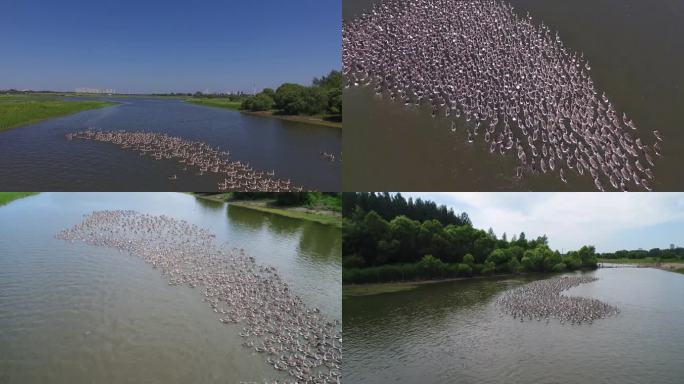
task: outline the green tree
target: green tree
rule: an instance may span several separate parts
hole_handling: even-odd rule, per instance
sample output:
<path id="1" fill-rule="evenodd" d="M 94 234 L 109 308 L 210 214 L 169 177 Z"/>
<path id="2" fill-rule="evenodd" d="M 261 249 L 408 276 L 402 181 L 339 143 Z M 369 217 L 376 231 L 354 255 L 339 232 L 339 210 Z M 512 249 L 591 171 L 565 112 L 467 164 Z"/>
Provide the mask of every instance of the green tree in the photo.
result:
<path id="1" fill-rule="evenodd" d="M 313 115 L 322 114 L 326 112 L 328 108 L 328 93 L 323 89 L 319 87 L 312 87 L 310 88 L 306 88 L 303 94 L 303 99 L 305 107 L 298 113 L 303 113 L 309 115 Z"/>
<path id="2" fill-rule="evenodd" d="M 509 263 L 511 255 L 510 253 L 506 252 L 506 250 L 501 248 L 497 248 L 492 251 L 486 260 L 486 262 L 490 262 L 494 264 L 496 272 L 504 272 L 509 271 Z"/>
<path id="3" fill-rule="evenodd" d="M 419 229 L 419 223 L 402 215 L 394 218 L 390 223 L 391 238 L 400 241 L 401 245 L 399 253 L 400 260 L 403 262 L 415 262 L 418 253 L 417 242 L 417 236 Z"/>
<path id="4" fill-rule="evenodd" d="M 400 248 L 401 248 L 401 244 L 398 240 L 394 239 L 389 240 L 383 239 L 378 242 L 378 255 L 377 260 L 378 264 L 391 263 L 397 262 Z"/>
<path id="5" fill-rule="evenodd" d="M 522 271 L 522 266 L 518 260 L 517 258 L 511 258 L 508 263 L 508 270 L 512 273 L 518 273 Z"/>
<path id="6" fill-rule="evenodd" d="M 241 106 L 242 109 L 253 111 L 264 111 L 271 110 L 275 103 L 271 96 L 264 93 L 260 93 L 249 98 L 244 100 Z"/>
<path id="7" fill-rule="evenodd" d="M 567 253 L 563 259 L 563 263 L 565 263 L 568 269 L 573 270 L 577 269 L 582 267 L 582 262 L 578 254 L 578 252 L 574 251 L 572 251 Z"/>
<path id="8" fill-rule="evenodd" d="M 309 197 L 310 197 L 308 192 L 281 192 L 275 194 L 276 199 L 275 202 L 276 205 L 285 206 L 292 206 L 305 204 L 309 201 Z"/>
<path id="9" fill-rule="evenodd" d="M 597 264 L 597 259 L 595 250 L 595 246 L 583 246 L 578 252 L 579 257 L 582 262 L 582 267 L 590 267 L 594 268 Z"/>
<path id="10" fill-rule="evenodd" d="M 343 101 L 343 94 L 341 89 L 336 89 L 328 91 L 328 111 L 332 114 L 342 115 Z"/>
<path id="11" fill-rule="evenodd" d="M 417 264 L 417 268 L 420 274 L 426 277 L 431 277 L 442 276 L 446 270 L 447 265 L 440 260 L 436 258 L 431 255 L 425 255 Z"/>
<path id="12" fill-rule="evenodd" d="M 481 271 L 482 274 L 491 274 L 495 272 L 495 265 L 493 262 L 489 261 L 490 262 L 485 262 L 483 267 Z"/>
<path id="13" fill-rule="evenodd" d="M 562 263 L 558 263 L 553 266 L 552 269 L 555 272 L 562 272 L 566 270 L 566 264 Z"/>
<path id="14" fill-rule="evenodd" d="M 260 93 L 262 93 L 269 97 L 273 100 L 275 100 L 275 91 L 271 88 L 266 88 Z"/>
<path id="15" fill-rule="evenodd" d="M 286 83 L 278 87 L 275 93 L 275 106 L 285 114 L 296 115 L 300 113 L 306 108 L 304 98 L 304 94 L 307 88 L 298 84 Z"/>
<path id="16" fill-rule="evenodd" d="M 313 83 L 314 87 L 319 87 L 327 89 L 341 89 L 343 81 L 342 75 L 341 71 L 333 70 L 327 75 L 320 78 L 314 78 Z"/>

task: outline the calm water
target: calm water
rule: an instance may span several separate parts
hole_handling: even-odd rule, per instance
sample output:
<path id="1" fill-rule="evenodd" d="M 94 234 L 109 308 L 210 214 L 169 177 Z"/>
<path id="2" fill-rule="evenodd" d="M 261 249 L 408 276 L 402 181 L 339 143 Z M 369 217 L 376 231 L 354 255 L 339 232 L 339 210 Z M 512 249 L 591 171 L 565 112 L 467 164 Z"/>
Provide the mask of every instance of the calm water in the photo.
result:
<path id="1" fill-rule="evenodd" d="M 341 255 L 340 230 L 333 227 L 266 214 L 243 208 L 196 199 L 190 195 L 169 193 L 73 193 L 44 193 L 13 202 L 0 208 L 0 383 L 232 383 L 278 377 L 277 372 L 263 360 L 263 356 L 241 347 L 240 325 L 225 326 L 202 300 L 201 292 L 182 286 L 170 287 L 160 274 L 140 259 L 110 249 L 56 240 L 53 236 L 60 230 L 81 222 L 84 214 L 101 209 L 131 209 L 155 215 L 165 214 L 209 229 L 217 235 L 217 243 L 227 241 L 231 246 L 243 248 L 261 264 L 274 265 L 288 284 L 309 306 L 316 306 L 331 319 L 341 319 Z"/>
<path id="2" fill-rule="evenodd" d="M 197 169 L 182 172 L 174 160 L 157 161 L 148 157 L 141 157 L 137 152 L 123 150 L 112 144 L 79 140 L 67 141 L 64 134 L 92 127 L 98 129 L 160 132 L 193 140 L 200 140 L 230 151 L 233 159 L 249 163 L 256 169 L 275 170 L 278 177 L 292 180 L 298 185 L 322 191 L 336 191 L 340 190 L 341 162 L 329 162 L 320 156 L 321 151 L 340 154 L 342 137 L 341 130 L 246 115 L 232 110 L 194 105 L 177 99 L 115 98 L 103 98 L 123 103 L 116 106 L 79 113 L 0 133 L 0 190 L 83 191 L 216 191 L 219 178 L 215 175 L 196 176 Z M 170 181 L 167 177 L 178 173 L 178 180 Z"/>
<path id="3" fill-rule="evenodd" d="M 524 15 L 527 10 L 537 22 L 541 20 L 553 30 L 558 30 L 565 45 L 575 51 L 584 52 L 592 67 L 592 77 L 598 89 L 604 90 L 613 103 L 627 112 L 642 129 L 641 135 L 650 143 L 654 140 L 651 130 L 657 129 L 666 136 L 663 145 L 663 158 L 656 159 L 654 190 L 684 191 L 684 173 L 681 169 L 684 151 L 684 118 L 680 108 L 684 103 L 684 34 L 684 0 L 579 0 L 575 1 L 553 0 L 511 0 L 517 12 Z M 592 179 L 574 174 L 568 177 L 568 184 L 562 183 L 556 174 L 529 176 L 520 181 L 514 179 L 515 155 L 510 152 L 505 158 L 490 155 L 487 144 L 481 137 L 472 145 L 466 144 L 464 120 L 455 134 L 450 131 L 450 122 L 443 118 L 433 119 L 428 108 L 406 110 L 403 104 L 379 98 L 368 88 L 352 88 L 344 91 L 345 115 L 343 189 L 348 191 L 371 190 L 444 190 L 483 191 L 532 190 L 537 191 L 594 190 Z M 343 15 L 347 21 L 360 14 L 378 0 L 344 0 Z"/>
<path id="4" fill-rule="evenodd" d="M 419 286 L 416 290 L 370 296 L 343 299 L 345 340 L 344 363 L 345 383 L 586 383 L 681 383 L 684 376 L 682 357 L 684 350 L 684 275 L 646 268 L 616 268 L 590 272 L 601 280 L 573 288 L 565 293 L 596 298 L 618 306 L 621 312 L 618 316 L 596 321 L 591 325 L 574 326 L 551 322 L 521 322 L 500 313 L 494 302 L 503 291 L 520 285 L 533 278 L 469 280 Z"/>

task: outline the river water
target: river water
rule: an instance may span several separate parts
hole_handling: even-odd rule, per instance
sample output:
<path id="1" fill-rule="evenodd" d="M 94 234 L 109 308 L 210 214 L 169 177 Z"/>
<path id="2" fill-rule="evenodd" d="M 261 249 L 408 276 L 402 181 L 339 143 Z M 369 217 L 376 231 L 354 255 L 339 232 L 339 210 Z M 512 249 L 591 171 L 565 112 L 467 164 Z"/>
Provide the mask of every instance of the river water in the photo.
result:
<path id="1" fill-rule="evenodd" d="M 157 161 L 149 157 L 141 157 L 137 152 L 122 149 L 112 144 L 79 140 L 69 141 L 64 137 L 66 133 L 79 131 L 91 127 L 96 129 L 159 132 L 186 139 L 203 141 L 230 151 L 232 159 L 248 163 L 258 170 L 275 170 L 278 178 L 292 180 L 295 185 L 322 191 L 340 191 L 341 163 L 328 161 L 321 156 L 321 151 L 340 154 L 342 134 L 340 129 L 317 126 L 248 115 L 233 110 L 195 105 L 178 99 L 109 97 L 96 99 L 118 101 L 120 105 L 53 119 L 0 133 L 0 190 L 63 191 L 216 191 L 219 177 L 214 174 L 197 176 L 198 169 L 182 172 L 174 160 Z M 172 181 L 168 178 L 175 174 L 179 179 Z"/>
<path id="2" fill-rule="evenodd" d="M 607 268 L 588 273 L 600 278 L 595 282 L 568 289 L 564 294 L 596 298 L 619 307 L 620 312 L 617 316 L 595 321 L 590 325 L 561 325 L 559 321 L 521 322 L 501 313 L 495 303 L 496 298 L 505 291 L 530 281 L 550 276 L 474 279 L 422 285 L 414 290 L 343 299 L 345 344 L 344 357 L 344 374 L 346 383 L 597 383 L 681 383 L 684 376 L 684 366 L 681 358 L 684 353 L 684 275 L 648 268 Z"/>
<path id="3" fill-rule="evenodd" d="M 249 209 L 198 199 L 190 195 L 173 193 L 43 193 L 0 206 L 0 383 L 215 383 L 260 382 L 266 378 L 283 377 L 264 361 L 264 356 L 241 346 L 240 325 L 223 325 L 202 298 L 201 291 L 184 286 L 169 286 L 159 271 L 139 259 L 112 249 L 54 239 L 56 232 L 82 222 L 84 214 L 103 209 L 130 209 L 155 215 L 165 215 L 188 221 L 215 233 L 218 243 L 227 241 L 230 247 L 244 248 L 259 264 L 274 266 L 291 288 L 311 307 L 318 307 L 330 319 L 341 319 L 341 249 L 340 230 L 330 226 L 263 213 Z"/>
<path id="4" fill-rule="evenodd" d="M 656 159 L 653 189 L 668 191 L 684 191 L 684 180 L 681 164 L 684 157 L 684 117 L 680 110 L 684 102 L 684 34 L 684 0 L 575 0 L 511 0 L 517 12 L 523 16 L 528 10 L 536 22 L 542 21 L 553 30 L 557 30 L 566 47 L 585 54 L 591 64 L 591 75 L 597 88 L 604 91 L 614 104 L 627 112 L 641 129 L 640 136 L 652 143 L 652 130 L 659 130 L 665 137 L 663 144 L 663 157 Z M 480 137 L 472 144 L 466 144 L 465 121 L 459 121 L 456 134 L 450 131 L 450 121 L 442 117 L 433 119 L 429 108 L 405 108 L 403 104 L 375 96 L 372 90 L 365 88 L 349 88 L 344 93 L 345 116 L 343 187 L 345 191 L 375 190 L 450 191 L 595 191 L 591 178 L 567 173 L 568 183 L 562 183 L 557 174 L 529 175 L 520 180 L 515 179 L 516 154 L 510 152 L 504 157 L 490 155 L 487 143 Z M 349 21 L 380 0 L 344 0 L 343 17 Z"/>

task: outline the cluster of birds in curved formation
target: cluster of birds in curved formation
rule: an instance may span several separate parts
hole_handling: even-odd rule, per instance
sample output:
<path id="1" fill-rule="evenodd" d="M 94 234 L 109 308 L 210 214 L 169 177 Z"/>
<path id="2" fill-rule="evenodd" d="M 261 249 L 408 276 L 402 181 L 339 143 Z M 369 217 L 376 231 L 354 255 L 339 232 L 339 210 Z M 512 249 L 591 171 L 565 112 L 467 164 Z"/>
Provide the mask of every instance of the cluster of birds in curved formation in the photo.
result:
<path id="1" fill-rule="evenodd" d="M 243 323 L 240 334 L 244 339 L 244 347 L 264 356 L 264 360 L 278 370 L 288 374 L 297 383 L 339 383 L 341 379 L 342 336 L 340 321 L 328 321 L 317 308 L 309 308 L 299 297 L 295 295 L 273 267 L 261 266 L 241 249 L 230 250 L 216 244 L 215 235 L 193 224 L 165 216 L 146 215 L 133 211 L 95 211 L 80 223 L 57 234 L 56 238 L 71 241 L 80 241 L 93 245 L 115 248 L 141 258 L 155 268 L 159 268 L 170 285 L 184 285 L 202 290 L 204 299 L 224 324 Z"/>
<path id="2" fill-rule="evenodd" d="M 139 152 L 140 156 L 149 155 L 156 160 L 169 159 L 175 159 L 181 167 L 180 171 L 188 171 L 188 167 L 195 167 L 199 169 L 197 176 L 212 173 L 223 176 L 223 180 L 219 181 L 217 188 L 219 192 L 232 191 L 249 191 L 276 192 L 303 191 L 303 187 L 294 186 L 291 181 L 274 178 L 276 171 L 256 171 L 249 164 L 230 160 L 230 153 L 200 141 L 190 141 L 160 133 L 117 131 L 104 131 L 88 129 L 87 130 L 66 134 L 68 140 L 78 139 L 91 140 L 111 143 L 119 146 L 123 149 L 129 149 Z M 168 179 L 175 180 L 179 177 L 175 174 Z"/>
<path id="3" fill-rule="evenodd" d="M 468 120 L 467 141 L 472 143 L 481 130 L 491 152 L 503 155 L 510 151 L 517 155 L 516 176 L 553 172 L 565 183 L 571 169 L 581 175 L 590 175 L 596 188 L 601 191 L 612 186 L 615 190 L 652 189 L 654 157 L 661 156 L 662 136 L 656 129 L 652 145 L 637 137 L 637 125 L 623 111 L 621 116 L 605 94 L 598 91 L 589 73 L 590 65 L 584 56 L 566 48 L 558 35 L 543 24 L 535 24 L 530 15 L 518 16 L 511 5 L 497 0 L 387 0 L 378 4 L 371 11 L 343 25 L 343 70 L 346 86 L 372 86 L 378 95 L 383 94 L 408 106 L 427 104 L 433 109 L 433 116 L 441 115 Z M 456 131 L 456 121 L 452 120 L 451 130 Z"/>
<path id="4" fill-rule="evenodd" d="M 588 283 L 599 280 L 595 277 L 583 276 L 566 276 L 533 282 L 526 285 L 506 292 L 496 302 L 504 312 L 523 322 L 526 319 L 540 321 L 544 319 L 548 322 L 550 318 L 560 319 L 561 324 L 568 323 L 574 324 L 591 323 L 595 320 L 619 314 L 618 308 L 595 299 L 565 296 L 561 292 L 584 283 Z"/>

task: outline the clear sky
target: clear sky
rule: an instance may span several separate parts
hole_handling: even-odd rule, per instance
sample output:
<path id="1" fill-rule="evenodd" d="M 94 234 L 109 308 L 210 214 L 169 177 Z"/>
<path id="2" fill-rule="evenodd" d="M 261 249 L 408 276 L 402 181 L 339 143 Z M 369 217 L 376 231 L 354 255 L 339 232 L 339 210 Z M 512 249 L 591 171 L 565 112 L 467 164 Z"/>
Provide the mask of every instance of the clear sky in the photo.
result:
<path id="1" fill-rule="evenodd" d="M 684 247 L 684 193 L 401 193 L 406 197 L 419 197 L 452 207 L 457 212 L 467 212 L 475 227 L 487 230 L 490 226 L 499 237 L 506 231 L 509 240 L 512 235 L 525 231 L 527 239 L 546 234 L 553 249 L 564 251 L 576 249 L 584 245 L 595 245 L 598 251 L 607 252 L 623 249 L 635 249 L 666 248 L 673 244 Z"/>
<path id="2" fill-rule="evenodd" d="M 42 89 L 71 91 L 78 87 L 109 88 L 131 93 L 209 90 L 215 91 L 252 90 L 254 84 L 258 90 L 288 82 L 310 84 L 311 80 L 341 67 L 341 0 L 206 0 L 202 1 L 176 0 L 154 1 L 140 0 L 95 1 L 91 0 L 23 0 L 19 1 L 3 1 L 0 7 L 0 89 Z"/>

